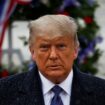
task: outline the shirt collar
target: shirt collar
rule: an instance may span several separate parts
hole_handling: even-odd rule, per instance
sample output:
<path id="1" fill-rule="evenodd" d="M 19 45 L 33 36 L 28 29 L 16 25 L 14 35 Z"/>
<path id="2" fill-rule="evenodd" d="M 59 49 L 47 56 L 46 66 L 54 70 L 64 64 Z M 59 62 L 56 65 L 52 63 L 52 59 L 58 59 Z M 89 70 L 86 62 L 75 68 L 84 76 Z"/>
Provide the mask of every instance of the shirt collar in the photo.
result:
<path id="1" fill-rule="evenodd" d="M 63 88 L 63 89 L 66 93 L 70 95 L 71 94 L 71 90 L 73 77 L 73 71 L 72 69 L 68 76 L 63 82 L 58 85 L 62 88 Z"/>
<path id="2" fill-rule="evenodd" d="M 55 85 L 50 81 L 46 78 L 46 77 L 42 75 L 40 71 L 39 72 L 39 73 L 42 83 L 43 94 L 45 94 L 51 90 L 51 88 Z"/>
<path id="3" fill-rule="evenodd" d="M 71 89 L 73 76 L 73 71 L 72 69 L 68 76 L 62 83 L 58 84 L 61 88 L 63 88 L 66 93 L 70 95 L 71 93 Z M 48 93 L 55 84 L 50 81 L 45 77 L 42 75 L 40 71 L 39 72 L 39 73 L 42 83 L 43 94 L 46 95 L 44 94 Z"/>

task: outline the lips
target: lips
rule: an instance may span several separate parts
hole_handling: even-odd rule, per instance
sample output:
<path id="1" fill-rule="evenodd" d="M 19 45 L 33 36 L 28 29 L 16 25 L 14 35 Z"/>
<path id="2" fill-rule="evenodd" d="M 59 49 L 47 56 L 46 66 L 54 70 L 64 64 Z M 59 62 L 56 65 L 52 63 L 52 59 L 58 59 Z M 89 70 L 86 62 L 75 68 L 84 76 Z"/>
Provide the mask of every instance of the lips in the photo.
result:
<path id="1" fill-rule="evenodd" d="M 47 67 L 51 69 L 54 70 L 59 70 L 61 67 L 61 65 L 51 65 Z"/>

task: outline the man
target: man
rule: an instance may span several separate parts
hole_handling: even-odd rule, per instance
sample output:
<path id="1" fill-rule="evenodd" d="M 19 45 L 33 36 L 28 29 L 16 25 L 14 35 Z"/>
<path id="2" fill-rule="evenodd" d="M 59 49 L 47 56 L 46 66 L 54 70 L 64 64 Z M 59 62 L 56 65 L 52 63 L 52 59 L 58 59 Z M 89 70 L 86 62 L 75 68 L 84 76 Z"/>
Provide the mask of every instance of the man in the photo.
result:
<path id="1" fill-rule="evenodd" d="M 78 54 L 79 44 L 77 36 L 77 26 L 74 20 L 70 17 L 62 15 L 46 15 L 41 17 L 36 20 L 29 23 L 30 34 L 29 39 L 29 47 L 32 57 L 32 58 L 35 63 L 35 65 L 32 70 L 29 71 L 25 73 L 19 74 L 5 78 L 5 79 L 0 80 L 0 105 L 105 105 L 105 81 L 96 77 L 82 73 L 75 67 L 73 66 L 74 64 L 74 60 L 77 58 Z"/>

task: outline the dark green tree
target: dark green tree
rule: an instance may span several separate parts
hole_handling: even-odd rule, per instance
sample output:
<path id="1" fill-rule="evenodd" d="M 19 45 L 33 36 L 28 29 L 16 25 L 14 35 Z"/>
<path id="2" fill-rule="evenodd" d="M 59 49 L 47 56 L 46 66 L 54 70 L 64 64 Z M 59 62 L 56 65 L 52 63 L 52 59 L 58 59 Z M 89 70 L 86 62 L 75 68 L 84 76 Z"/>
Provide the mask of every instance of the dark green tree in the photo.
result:
<path id="1" fill-rule="evenodd" d="M 97 67 L 95 66 L 98 60 L 101 55 L 101 51 L 98 49 L 96 47 L 97 44 L 102 41 L 102 39 L 101 37 L 97 37 L 97 35 L 96 35 L 99 28 L 95 20 L 95 16 L 94 15 L 95 11 L 98 6 L 97 2 L 93 0 L 49 0 L 48 3 L 45 4 L 38 0 L 33 0 L 32 3 L 31 3 L 28 5 L 22 6 L 24 5 L 18 5 L 15 11 L 11 17 L 12 20 L 30 20 L 35 19 L 43 15 L 48 14 L 62 14 L 70 16 L 74 18 L 76 18 L 75 19 L 77 23 L 79 28 L 78 31 L 78 35 L 80 43 L 80 48 L 79 55 L 76 61 L 76 62 L 83 72 L 94 74 L 98 71 Z"/>

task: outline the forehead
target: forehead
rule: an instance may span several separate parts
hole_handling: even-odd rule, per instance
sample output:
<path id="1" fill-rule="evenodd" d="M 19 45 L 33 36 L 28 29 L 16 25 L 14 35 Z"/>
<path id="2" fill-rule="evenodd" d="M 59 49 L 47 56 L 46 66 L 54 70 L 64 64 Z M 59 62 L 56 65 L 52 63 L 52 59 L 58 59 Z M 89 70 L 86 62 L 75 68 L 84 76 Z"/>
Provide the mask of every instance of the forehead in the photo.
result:
<path id="1" fill-rule="evenodd" d="M 35 40 L 36 38 L 36 42 L 50 42 L 48 43 L 55 42 L 53 43 L 58 42 L 60 41 L 61 42 L 70 42 L 71 41 L 71 37 L 68 35 L 64 35 L 66 36 L 60 35 L 52 36 L 52 37 L 49 35 L 46 35 L 42 36 L 36 36 Z"/>

